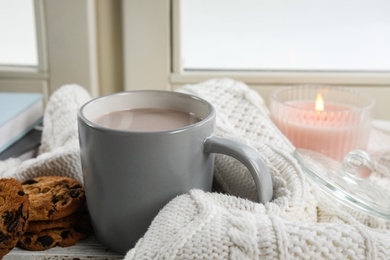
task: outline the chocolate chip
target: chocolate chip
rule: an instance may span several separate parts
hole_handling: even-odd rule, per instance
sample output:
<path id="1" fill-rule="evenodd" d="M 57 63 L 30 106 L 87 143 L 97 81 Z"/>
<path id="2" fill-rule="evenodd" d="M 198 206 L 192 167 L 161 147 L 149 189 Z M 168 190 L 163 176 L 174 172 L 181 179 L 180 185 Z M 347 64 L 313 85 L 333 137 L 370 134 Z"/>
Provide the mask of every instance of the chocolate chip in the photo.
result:
<path id="1" fill-rule="evenodd" d="M 52 203 L 54 204 L 58 202 L 60 199 L 58 196 L 54 195 L 53 195 L 52 199 Z"/>
<path id="2" fill-rule="evenodd" d="M 12 213 L 7 211 L 8 212 L 4 212 L 2 216 L 2 217 L 4 220 L 4 225 L 7 225 L 12 221 L 13 215 Z"/>
<path id="3" fill-rule="evenodd" d="M 29 179 L 25 181 L 21 184 L 24 185 L 29 185 L 33 184 L 38 183 L 36 180 L 32 179 Z"/>
<path id="4" fill-rule="evenodd" d="M 67 231 L 63 231 L 61 234 L 62 239 L 63 239 L 67 238 L 70 232 L 69 230 L 65 230 Z"/>
<path id="5" fill-rule="evenodd" d="M 0 242 L 4 242 L 10 239 L 12 238 L 8 235 L 5 235 L 1 230 L 0 233 Z"/>
<path id="6" fill-rule="evenodd" d="M 15 218 L 17 219 L 14 219 L 12 223 L 7 227 L 7 231 L 10 232 L 12 232 L 18 227 L 19 223 L 19 218 Z"/>
<path id="7" fill-rule="evenodd" d="M 24 191 L 20 191 L 19 190 L 18 195 L 23 196 L 25 195 Z"/>
<path id="8" fill-rule="evenodd" d="M 43 246 L 46 247 L 51 245 L 54 241 L 54 240 L 51 236 L 47 235 L 45 235 L 40 237 L 36 240 Z"/>
<path id="9" fill-rule="evenodd" d="M 16 215 L 18 218 L 22 216 L 23 214 L 23 208 L 24 204 L 22 203 L 19 207 Z"/>
<path id="10" fill-rule="evenodd" d="M 80 195 L 80 191 L 75 189 L 71 189 L 69 192 L 69 195 L 73 198 L 78 198 Z"/>
<path id="11" fill-rule="evenodd" d="M 32 241 L 30 237 L 26 237 L 24 241 L 24 243 L 28 245 L 31 244 Z"/>
<path id="12" fill-rule="evenodd" d="M 15 230 L 18 226 L 20 222 L 20 218 L 22 217 L 23 213 L 23 204 L 21 204 L 18 209 L 18 210 L 15 215 L 10 224 L 8 225 L 7 230 L 9 232 L 14 232 Z"/>
<path id="13" fill-rule="evenodd" d="M 49 219 L 51 215 L 55 212 L 57 211 L 55 210 L 57 209 L 53 208 L 49 210 L 48 213 L 48 214 Z"/>

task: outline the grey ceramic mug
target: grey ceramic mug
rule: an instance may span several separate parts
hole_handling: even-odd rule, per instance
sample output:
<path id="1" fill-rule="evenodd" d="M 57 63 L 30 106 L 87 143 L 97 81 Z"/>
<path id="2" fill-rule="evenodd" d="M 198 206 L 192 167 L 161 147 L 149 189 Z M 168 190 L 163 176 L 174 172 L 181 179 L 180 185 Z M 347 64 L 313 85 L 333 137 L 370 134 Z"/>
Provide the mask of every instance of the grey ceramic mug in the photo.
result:
<path id="1" fill-rule="evenodd" d="M 116 93 L 91 100 L 81 107 L 78 116 L 81 157 L 84 185 L 93 228 L 98 239 L 109 248 L 120 253 L 126 253 L 146 231 L 152 220 L 169 200 L 192 189 L 211 190 L 213 176 L 214 152 L 229 155 L 241 161 L 249 170 L 254 178 L 258 194 L 258 200 L 263 203 L 268 202 L 272 197 L 273 192 L 270 174 L 262 159 L 254 149 L 241 143 L 213 135 L 215 124 L 216 112 L 212 104 L 195 96 L 170 91 L 143 90 Z M 141 132 L 116 130 L 103 127 L 93 122 L 96 117 L 114 111 L 138 108 L 169 108 L 193 113 L 201 117 L 201 121 L 185 127 L 167 131 Z"/>

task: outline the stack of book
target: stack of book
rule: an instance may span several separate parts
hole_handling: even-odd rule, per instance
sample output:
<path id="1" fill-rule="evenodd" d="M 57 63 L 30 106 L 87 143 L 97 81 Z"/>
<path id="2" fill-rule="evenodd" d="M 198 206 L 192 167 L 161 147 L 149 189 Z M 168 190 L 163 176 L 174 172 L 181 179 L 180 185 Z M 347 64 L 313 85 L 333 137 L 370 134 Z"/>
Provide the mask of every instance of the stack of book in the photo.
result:
<path id="1" fill-rule="evenodd" d="M 26 153 L 32 151 L 39 146 L 41 137 L 41 131 L 40 127 L 43 119 L 44 107 L 43 95 L 36 93 L 10 93 L 0 92 L 0 161 L 12 157 L 19 157 Z"/>

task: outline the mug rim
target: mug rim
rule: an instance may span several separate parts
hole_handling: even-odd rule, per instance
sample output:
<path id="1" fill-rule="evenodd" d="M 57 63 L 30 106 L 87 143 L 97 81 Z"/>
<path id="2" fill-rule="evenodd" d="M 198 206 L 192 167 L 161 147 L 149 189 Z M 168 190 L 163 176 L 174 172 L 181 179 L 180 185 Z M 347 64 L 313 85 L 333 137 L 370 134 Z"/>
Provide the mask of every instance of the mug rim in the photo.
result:
<path id="1" fill-rule="evenodd" d="M 204 99 L 200 97 L 194 95 L 181 92 L 172 91 L 168 90 L 158 90 L 148 89 L 146 90 L 133 90 L 123 91 L 112 93 L 98 97 L 92 99 L 88 101 L 81 106 L 78 111 L 78 119 L 80 120 L 88 126 L 96 130 L 104 132 L 108 132 L 120 134 L 140 134 L 144 135 L 151 134 L 172 134 L 187 131 L 192 129 L 201 127 L 202 126 L 215 118 L 216 112 L 215 107 L 211 103 Z M 112 96 L 131 94 L 132 93 L 158 93 L 166 95 L 174 95 L 183 97 L 187 98 L 203 103 L 208 107 L 210 111 L 207 116 L 198 122 L 182 127 L 167 130 L 147 131 L 122 130 L 106 127 L 95 123 L 86 117 L 83 111 L 90 105 L 101 100 L 109 98 Z"/>

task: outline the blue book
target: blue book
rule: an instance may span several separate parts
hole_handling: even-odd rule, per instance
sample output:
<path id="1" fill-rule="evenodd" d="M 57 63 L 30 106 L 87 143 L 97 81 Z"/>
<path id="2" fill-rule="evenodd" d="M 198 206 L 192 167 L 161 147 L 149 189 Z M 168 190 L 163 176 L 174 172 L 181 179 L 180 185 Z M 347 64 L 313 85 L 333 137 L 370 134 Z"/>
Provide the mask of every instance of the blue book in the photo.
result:
<path id="1" fill-rule="evenodd" d="M 36 93 L 9 93 L 1 92 L 0 95 L 0 153 L 2 152 L 21 138 L 38 124 L 42 121 L 44 111 L 43 104 L 43 95 Z"/>

